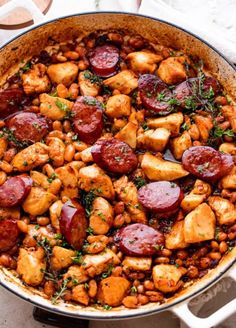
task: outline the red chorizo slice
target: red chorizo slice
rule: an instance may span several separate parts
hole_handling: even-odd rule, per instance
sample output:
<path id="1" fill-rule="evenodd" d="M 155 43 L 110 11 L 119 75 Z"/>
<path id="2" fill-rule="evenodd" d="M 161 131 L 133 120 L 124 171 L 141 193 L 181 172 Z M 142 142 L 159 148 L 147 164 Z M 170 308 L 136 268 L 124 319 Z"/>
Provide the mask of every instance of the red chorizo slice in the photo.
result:
<path id="1" fill-rule="evenodd" d="M 182 160 L 183 167 L 188 171 L 199 178 L 210 182 L 214 182 L 221 177 L 222 163 L 222 158 L 220 152 L 219 152 L 212 148 L 207 146 L 194 146 L 196 147 L 191 147 L 183 153 Z"/>
<path id="2" fill-rule="evenodd" d="M 178 185 L 172 182 L 164 181 L 160 181 L 156 182 L 152 182 L 142 187 L 138 190 L 138 198 L 140 203 L 147 209 L 154 212 L 161 213 L 166 213 L 172 215 L 174 211 L 178 209 L 179 205 L 183 198 L 183 193 Z"/>
<path id="3" fill-rule="evenodd" d="M 159 246 L 163 246 L 165 241 L 164 239 L 164 235 L 158 231 L 146 225 L 137 223 L 138 224 L 132 224 L 125 227 L 119 230 L 115 235 L 114 239 L 120 249 L 124 254 L 134 256 L 151 256 L 156 253 Z"/>
<path id="4" fill-rule="evenodd" d="M 178 102 L 179 105 L 183 107 L 190 108 L 199 107 L 201 104 L 201 98 L 200 100 L 198 96 L 199 94 L 199 82 L 200 84 L 199 78 L 190 78 L 176 86 L 177 87 L 173 90 L 175 97 L 175 98 Z"/>
<path id="5" fill-rule="evenodd" d="M 90 52 L 89 56 L 89 60 L 91 67 L 92 70 L 97 76 L 106 78 L 116 74 L 118 68 L 119 58 L 119 50 L 116 46 L 107 44 L 102 46 L 97 46 L 95 49 Z"/>
<path id="6" fill-rule="evenodd" d="M 234 166 L 234 162 L 233 157 L 229 154 L 221 154 L 222 163 L 221 172 L 221 177 L 222 177 L 230 173 L 230 172 L 233 168 Z"/>
<path id="7" fill-rule="evenodd" d="M 220 85 L 216 79 L 212 77 L 207 76 L 202 79 L 198 77 L 194 78 L 190 78 L 176 86 L 173 92 L 174 92 L 175 97 L 181 107 L 190 108 L 198 107 L 206 102 L 208 98 L 212 98 L 214 96 L 218 94 L 221 89 Z"/>
<path id="8" fill-rule="evenodd" d="M 6 124 L 9 129 L 13 131 L 15 136 L 18 141 L 24 141 L 32 143 L 38 142 L 44 138 L 47 135 L 49 128 L 46 118 L 38 114 L 37 114 L 30 112 L 22 112 L 15 115 L 6 120 Z"/>
<path id="9" fill-rule="evenodd" d="M 101 140 L 97 140 L 97 142 L 92 146 L 91 151 L 91 152 L 94 162 L 98 164 L 101 168 L 106 169 L 105 165 L 102 159 L 102 152 L 101 154 L 102 145 L 103 145 L 105 141 L 104 139 L 99 139 Z"/>
<path id="10" fill-rule="evenodd" d="M 73 122 L 74 130 L 78 135 L 80 140 L 89 144 L 93 144 L 101 136 L 103 127 L 103 115 L 102 104 L 93 97 L 89 96 L 82 96 L 77 98 L 77 99 L 73 106 L 72 111 L 74 113 Z"/>
<path id="11" fill-rule="evenodd" d="M 17 176 L 20 178 L 21 178 L 25 186 L 25 197 L 27 197 L 30 191 L 33 184 L 33 179 L 32 181 L 31 177 L 26 174 L 22 174 L 22 175 Z"/>
<path id="12" fill-rule="evenodd" d="M 29 189 L 26 185 L 25 181 L 20 177 L 19 176 L 15 176 L 8 179 L 5 183 L 0 186 L 0 207 L 13 207 L 21 204 L 28 194 L 29 193 Z"/>
<path id="13" fill-rule="evenodd" d="M 16 244 L 19 233 L 19 232 L 16 221 L 12 219 L 3 219 L 5 220 L 0 220 L 0 252 L 2 252 L 6 251 L 10 249 Z"/>
<path id="14" fill-rule="evenodd" d="M 4 90 L 0 91 L 0 118 L 2 119 L 10 115 L 19 110 L 19 106 L 21 103 L 23 99 L 23 90 L 18 88 L 11 88 Z"/>
<path id="15" fill-rule="evenodd" d="M 208 98 L 210 97 L 211 93 L 208 93 L 212 90 L 214 94 L 211 96 L 215 96 L 221 91 L 221 87 L 219 83 L 215 78 L 208 76 L 207 76 L 203 79 L 202 86 L 203 96 L 207 97 Z"/>
<path id="16" fill-rule="evenodd" d="M 75 249 L 79 250 L 82 248 L 84 241 L 86 238 L 86 230 L 88 225 L 87 222 L 85 215 L 85 211 L 84 209 L 77 201 L 73 200 L 69 200 L 63 205 L 61 215 L 60 221 L 60 226 L 61 232 L 64 236 L 68 243 L 70 243 Z"/>
<path id="17" fill-rule="evenodd" d="M 160 115 L 166 115 L 171 112 L 172 108 L 169 102 L 172 97 L 172 93 L 164 82 L 156 76 L 151 74 L 145 74 L 141 75 L 138 81 L 138 88 L 140 92 L 141 101 L 146 108 L 151 111 Z"/>
<path id="18" fill-rule="evenodd" d="M 99 145 L 94 146 L 99 148 L 93 148 L 92 153 L 93 158 L 96 163 L 101 167 L 111 172 L 121 174 L 126 174 L 131 172 L 137 167 L 138 161 L 136 156 L 132 149 L 124 142 L 118 140 L 114 138 L 106 139 L 99 141 Z M 95 150 L 100 148 L 101 147 L 99 152 Z M 100 155 L 98 155 L 99 153 L 100 151 Z M 95 155 L 94 157 L 94 153 L 96 153 Z"/>

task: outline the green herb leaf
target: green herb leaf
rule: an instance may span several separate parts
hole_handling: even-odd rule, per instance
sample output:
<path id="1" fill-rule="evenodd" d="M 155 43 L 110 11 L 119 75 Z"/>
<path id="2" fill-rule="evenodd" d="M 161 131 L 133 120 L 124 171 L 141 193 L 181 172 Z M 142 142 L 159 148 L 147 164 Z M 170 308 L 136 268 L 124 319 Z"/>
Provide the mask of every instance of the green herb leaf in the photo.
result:
<path id="1" fill-rule="evenodd" d="M 112 306 L 110 306 L 106 304 L 103 306 L 103 309 L 108 311 L 112 309 Z"/>
<path id="2" fill-rule="evenodd" d="M 147 122 L 145 122 L 141 124 L 141 126 L 145 132 L 146 131 L 150 129 L 149 128 L 147 124 Z"/>
<path id="3" fill-rule="evenodd" d="M 76 255 L 77 256 L 73 257 L 72 258 L 73 263 L 80 264 L 83 262 L 83 256 L 81 252 L 80 251 L 76 251 Z"/>
<path id="4" fill-rule="evenodd" d="M 136 176 L 138 177 L 135 177 L 133 181 L 134 183 L 137 188 L 138 189 L 147 184 L 146 180 L 142 177 L 140 176 Z"/>
<path id="5" fill-rule="evenodd" d="M 165 249 L 164 248 L 164 246 L 162 245 L 153 245 L 153 248 L 158 251 Z"/>
<path id="6" fill-rule="evenodd" d="M 51 300 L 52 304 L 54 304 L 54 305 L 58 303 L 58 301 L 64 294 L 67 288 L 67 287 L 69 280 L 70 279 L 65 279 L 65 281 L 64 279 L 61 287 L 54 295 Z"/>
<path id="7" fill-rule="evenodd" d="M 32 63 L 31 62 L 27 62 L 21 69 L 24 73 L 25 72 L 31 69 L 32 65 Z"/>
<path id="8" fill-rule="evenodd" d="M 93 235 L 94 233 L 92 228 L 90 227 L 89 226 L 86 230 L 86 231 L 89 235 Z"/>
<path id="9" fill-rule="evenodd" d="M 52 175 L 50 176 L 51 177 L 46 180 L 50 183 L 52 183 L 52 182 L 57 176 L 57 174 L 56 173 L 52 173 Z"/>
<path id="10" fill-rule="evenodd" d="M 101 277 L 103 278 L 101 279 L 104 279 L 110 276 L 112 272 L 113 269 L 113 265 L 111 264 L 110 263 L 106 272 L 102 273 Z"/>
<path id="11" fill-rule="evenodd" d="M 134 286 L 132 286 L 130 290 L 131 290 L 132 293 L 137 293 L 137 288 Z"/>
<path id="12" fill-rule="evenodd" d="M 213 137 L 218 138 L 220 138 L 224 136 L 225 135 L 230 137 L 234 137 L 235 136 L 233 131 L 230 129 L 223 130 L 223 129 L 218 126 L 215 126 L 213 131 L 212 133 Z"/>
<path id="13" fill-rule="evenodd" d="M 91 73 L 91 72 L 87 70 L 85 71 L 84 72 L 84 77 L 87 79 L 93 84 L 101 85 L 102 81 L 103 80 L 96 75 Z"/>

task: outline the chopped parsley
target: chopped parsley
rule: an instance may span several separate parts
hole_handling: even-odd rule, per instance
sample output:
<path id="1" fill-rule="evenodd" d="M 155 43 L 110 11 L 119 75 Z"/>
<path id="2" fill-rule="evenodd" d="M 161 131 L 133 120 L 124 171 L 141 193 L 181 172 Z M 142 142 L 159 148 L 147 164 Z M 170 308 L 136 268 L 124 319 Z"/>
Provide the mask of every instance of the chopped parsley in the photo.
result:
<path id="1" fill-rule="evenodd" d="M 186 122 L 181 125 L 181 129 L 185 131 L 186 129 L 186 131 L 189 130 L 190 127 L 189 126 Z"/>
<path id="2" fill-rule="evenodd" d="M 163 250 L 164 248 L 164 246 L 162 245 L 153 245 L 153 248 L 157 251 Z"/>
<path id="3" fill-rule="evenodd" d="M 52 173 L 52 175 L 50 176 L 51 177 L 46 180 L 50 183 L 52 183 L 52 182 L 57 176 L 57 174 L 56 173 Z"/>
<path id="4" fill-rule="evenodd" d="M 88 283 L 84 283 L 84 286 L 86 290 L 89 289 L 89 284 Z"/>
<path id="5" fill-rule="evenodd" d="M 101 279 L 104 279 L 110 276 L 112 272 L 113 269 L 113 265 L 111 264 L 110 263 L 106 272 L 102 273 L 101 277 L 103 278 Z"/>
<path id="6" fill-rule="evenodd" d="M 224 136 L 225 135 L 230 137 L 234 137 L 235 136 L 233 131 L 230 129 L 228 129 L 224 130 L 219 127 L 220 126 L 215 126 L 215 127 L 212 133 L 213 137 L 218 138 L 220 138 Z"/>
<path id="7" fill-rule="evenodd" d="M 105 216 L 102 212 L 98 212 L 97 214 L 102 220 L 102 221 L 106 222 L 106 217 Z"/>
<path id="8" fill-rule="evenodd" d="M 97 100 L 95 99 L 93 99 L 89 97 L 85 97 L 84 100 L 84 104 L 86 104 L 92 106 L 96 106 L 97 104 Z"/>
<path id="9" fill-rule="evenodd" d="M 84 206 L 87 218 L 88 217 L 89 217 L 91 213 L 92 204 L 94 200 L 96 197 L 96 192 L 95 194 L 94 190 L 90 190 L 88 193 L 82 192 L 81 193 L 81 201 L 83 206 Z"/>
<path id="10" fill-rule="evenodd" d="M 36 128 L 37 130 L 41 130 L 41 126 L 38 124 L 34 122 L 33 124 L 32 122 L 32 126 Z"/>
<path id="11" fill-rule="evenodd" d="M 58 108 L 66 113 L 66 114 L 65 118 L 69 118 L 68 119 L 74 116 L 74 112 L 71 111 L 67 104 L 64 103 L 58 99 L 55 102 L 55 104 Z"/>
<path id="12" fill-rule="evenodd" d="M 91 72 L 87 70 L 85 71 L 84 72 L 84 77 L 87 79 L 93 84 L 101 85 L 102 81 L 103 80 L 96 75 L 91 73 Z"/>
<path id="13" fill-rule="evenodd" d="M 103 84 L 101 85 L 102 89 L 102 93 L 103 95 L 107 95 L 111 96 L 112 94 L 112 92 L 109 87 Z"/>
<path id="14" fill-rule="evenodd" d="M 31 69 L 32 67 L 32 63 L 31 62 L 27 62 L 21 69 L 24 73 L 25 72 Z"/>
<path id="15" fill-rule="evenodd" d="M 77 264 L 81 264 L 83 261 L 83 257 L 81 252 L 77 251 L 76 250 L 76 255 L 77 256 L 73 257 L 72 258 L 73 263 Z"/>
<path id="16" fill-rule="evenodd" d="M 79 136 L 76 134 L 72 136 L 72 140 L 74 141 L 78 141 L 79 140 Z"/>
<path id="17" fill-rule="evenodd" d="M 132 105 L 135 105 L 137 100 L 138 92 L 136 89 L 132 94 L 132 98 L 131 99 Z"/>
<path id="18" fill-rule="evenodd" d="M 56 240 L 60 240 L 64 238 L 63 237 L 62 234 L 58 233 L 54 235 L 54 237 Z"/>
<path id="19" fill-rule="evenodd" d="M 63 111 L 66 112 L 70 110 L 68 106 L 64 103 L 62 102 L 58 99 L 57 99 L 55 103 L 58 108 Z"/>
<path id="20" fill-rule="evenodd" d="M 103 309 L 108 311 L 112 309 L 112 306 L 110 306 L 106 304 L 103 306 Z"/>
<path id="21" fill-rule="evenodd" d="M 179 101 L 175 98 L 172 98 L 168 100 L 167 103 L 171 106 L 180 105 Z"/>
<path id="22" fill-rule="evenodd" d="M 158 92 L 156 99 L 159 101 L 161 101 L 165 99 L 165 93 L 164 92 L 160 92 L 159 94 Z"/>
<path id="23" fill-rule="evenodd" d="M 210 163 L 208 162 L 205 163 L 197 166 L 197 170 L 199 173 L 203 173 L 205 170 L 205 169 L 209 168 Z"/>
<path id="24" fill-rule="evenodd" d="M 23 166 L 28 166 L 28 162 L 27 161 L 23 161 Z"/>
<path id="25" fill-rule="evenodd" d="M 145 185 L 146 185 L 147 182 L 146 181 L 143 177 L 139 176 L 135 177 L 133 181 L 135 185 L 137 188 L 138 189 Z"/>
<path id="26" fill-rule="evenodd" d="M 208 99 L 211 100 L 214 96 L 214 91 L 211 85 L 209 89 L 209 90 L 205 92 L 202 92 L 202 96 L 204 99 Z"/>
<path id="27" fill-rule="evenodd" d="M 137 288 L 134 286 L 132 286 L 130 290 L 131 290 L 132 293 L 137 293 Z"/>
<path id="28" fill-rule="evenodd" d="M 37 230 L 41 227 L 37 224 L 38 225 L 35 225 L 34 229 Z"/>
<path id="29" fill-rule="evenodd" d="M 145 122 L 141 124 L 141 126 L 145 132 L 146 131 L 150 129 L 149 128 L 147 124 L 147 122 Z"/>
<path id="30" fill-rule="evenodd" d="M 1 130 L 0 134 L 0 138 L 6 137 L 6 138 L 9 142 L 13 142 L 17 147 L 22 148 L 27 147 L 29 146 L 28 142 L 24 141 L 18 141 L 14 133 L 14 131 L 5 127 Z"/>
<path id="31" fill-rule="evenodd" d="M 216 227 L 215 230 L 215 239 L 218 240 L 219 239 L 220 227 Z"/>
<path id="32" fill-rule="evenodd" d="M 93 235 L 94 233 L 93 229 L 90 227 L 89 226 L 86 230 L 86 231 L 89 235 Z"/>
<path id="33" fill-rule="evenodd" d="M 187 109 L 196 110 L 197 106 L 196 100 L 195 97 L 191 96 L 187 97 L 185 99 L 185 106 Z"/>
<path id="34" fill-rule="evenodd" d="M 118 162 L 122 161 L 121 160 L 121 157 L 119 156 L 115 156 L 114 159 Z"/>

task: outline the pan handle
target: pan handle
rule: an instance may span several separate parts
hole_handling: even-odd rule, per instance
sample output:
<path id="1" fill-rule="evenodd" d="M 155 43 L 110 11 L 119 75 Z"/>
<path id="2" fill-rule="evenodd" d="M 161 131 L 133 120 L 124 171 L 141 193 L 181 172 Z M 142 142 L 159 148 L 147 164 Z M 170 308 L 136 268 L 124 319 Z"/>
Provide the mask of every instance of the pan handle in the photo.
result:
<path id="1" fill-rule="evenodd" d="M 186 301 L 174 307 L 172 310 L 176 315 L 190 327 L 193 328 L 209 328 L 214 327 L 226 319 L 230 316 L 235 313 L 236 309 L 236 298 L 234 299 L 212 314 L 209 317 L 203 318 L 198 317 L 191 312 L 188 305 L 189 301 Z M 234 265 L 232 269 L 223 276 L 225 277 L 229 277 L 236 281 L 236 265 Z"/>
<path id="2" fill-rule="evenodd" d="M 6 15 L 14 9 L 17 8 L 22 7 L 29 11 L 31 14 L 33 18 L 34 22 L 34 24 L 37 24 L 45 20 L 45 16 L 42 14 L 40 10 L 32 0 L 23 0 L 25 1 L 19 0 L 12 0 L 1 6 L 0 11 L 0 15 L 2 16 Z"/>

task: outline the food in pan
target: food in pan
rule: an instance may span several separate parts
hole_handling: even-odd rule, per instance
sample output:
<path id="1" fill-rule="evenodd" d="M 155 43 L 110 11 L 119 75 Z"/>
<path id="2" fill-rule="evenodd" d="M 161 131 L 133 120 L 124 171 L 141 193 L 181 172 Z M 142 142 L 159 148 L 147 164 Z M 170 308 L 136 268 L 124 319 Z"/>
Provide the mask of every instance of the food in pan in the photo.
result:
<path id="1" fill-rule="evenodd" d="M 85 37 L 59 44 L 52 42 L 37 56 L 24 63 L 14 75 L 9 77 L 0 92 L 0 157 L 0 265 L 14 271 L 26 286 L 34 287 L 55 304 L 59 302 L 75 303 L 84 306 L 94 306 L 106 310 L 122 305 L 127 308 L 136 308 L 150 302 L 162 303 L 215 268 L 223 257 L 236 245 L 236 181 L 235 158 L 236 108 L 216 78 L 211 75 L 200 58 L 194 58 L 189 54 L 157 44 L 150 43 L 141 36 L 129 34 L 123 31 L 97 31 Z"/>

